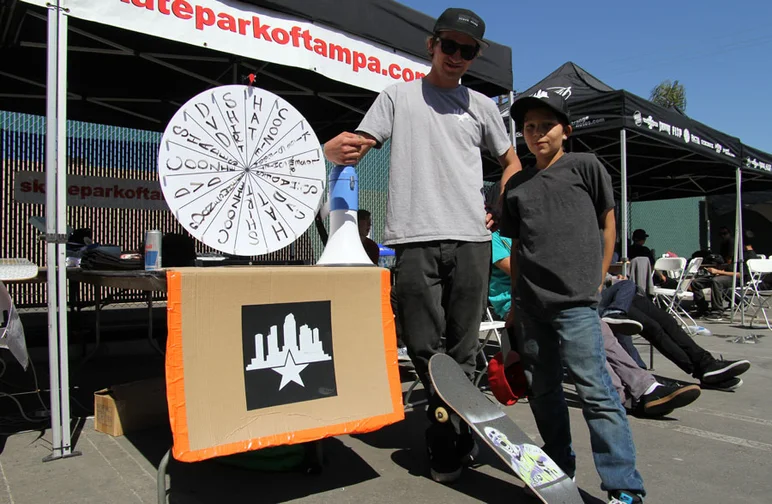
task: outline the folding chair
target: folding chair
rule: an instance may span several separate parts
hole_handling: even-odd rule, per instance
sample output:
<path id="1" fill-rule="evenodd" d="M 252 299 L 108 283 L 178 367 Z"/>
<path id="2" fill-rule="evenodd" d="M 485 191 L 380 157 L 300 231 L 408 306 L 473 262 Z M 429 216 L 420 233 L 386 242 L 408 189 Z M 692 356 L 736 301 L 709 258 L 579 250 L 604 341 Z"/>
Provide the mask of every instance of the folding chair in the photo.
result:
<path id="1" fill-rule="evenodd" d="M 480 324 L 479 330 L 480 340 L 477 351 L 477 364 L 473 383 L 478 387 L 482 377 L 486 374 L 489 362 L 485 350 L 488 344 L 492 343 L 491 339 L 501 347 L 503 342 L 501 332 L 505 326 L 505 322 L 500 320 L 496 320 L 489 305 L 486 309 L 484 319 Z M 411 398 L 416 387 L 420 384 L 420 380 L 417 376 L 406 392 L 403 403 L 405 411 L 429 402 L 426 398 L 411 403 Z M 506 345 L 508 348 L 508 340 L 504 339 L 507 341 Z"/>
<path id="2" fill-rule="evenodd" d="M 490 306 L 486 306 L 485 319 L 480 325 L 480 335 L 485 334 L 478 348 L 478 366 L 476 370 L 477 377 L 475 377 L 474 384 L 479 387 L 482 376 L 486 374 L 489 363 L 485 350 L 492 338 L 504 352 L 503 343 L 501 332 L 505 326 L 505 322 L 500 320 L 496 320 Z M 482 369 L 480 369 L 480 364 L 482 364 Z M 508 348 L 508 339 L 506 345 Z"/>
<path id="3" fill-rule="evenodd" d="M 691 326 L 696 326 L 696 322 L 680 304 L 684 300 L 693 301 L 694 297 L 692 292 L 688 291 L 689 286 L 697 273 L 702 262 L 703 258 L 697 257 L 690 260 L 687 268 L 687 262 L 685 258 L 661 258 L 656 261 L 654 269 L 666 272 L 674 278 L 677 278 L 678 283 L 675 289 L 656 287 L 654 289 L 655 301 L 664 309 L 678 320 L 688 331 Z M 687 323 L 685 319 L 690 321 L 691 325 Z"/>
<path id="4" fill-rule="evenodd" d="M 763 289 L 762 277 L 768 274 L 772 273 L 772 259 L 749 259 L 746 264 L 750 278 L 743 288 L 741 305 L 743 310 L 756 308 L 749 323 L 752 328 L 753 321 L 758 315 L 760 311 L 763 315 L 767 328 L 772 330 L 772 326 L 766 311 L 770 307 L 770 299 L 772 299 L 772 291 Z"/>

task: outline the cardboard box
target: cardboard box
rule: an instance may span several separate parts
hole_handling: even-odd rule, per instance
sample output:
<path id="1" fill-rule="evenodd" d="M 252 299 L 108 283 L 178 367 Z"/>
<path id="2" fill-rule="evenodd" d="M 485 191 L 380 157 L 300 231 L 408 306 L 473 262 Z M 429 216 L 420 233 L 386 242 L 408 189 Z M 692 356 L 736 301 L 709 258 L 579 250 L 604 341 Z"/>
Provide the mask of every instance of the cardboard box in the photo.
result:
<path id="1" fill-rule="evenodd" d="M 166 397 L 166 386 L 164 378 L 153 378 L 114 386 L 97 391 L 94 396 L 95 430 L 114 436 L 121 436 L 127 433 L 161 425 L 168 422 L 169 418 Z"/>
<path id="2" fill-rule="evenodd" d="M 167 272 L 169 330 L 166 359 L 167 394 L 174 443 L 173 455 L 177 460 L 189 462 L 273 446 L 306 442 L 337 435 L 369 432 L 404 419 L 393 316 L 390 303 L 390 271 L 375 267 L 268 266 L 262 267 L 184 268 Z"/>

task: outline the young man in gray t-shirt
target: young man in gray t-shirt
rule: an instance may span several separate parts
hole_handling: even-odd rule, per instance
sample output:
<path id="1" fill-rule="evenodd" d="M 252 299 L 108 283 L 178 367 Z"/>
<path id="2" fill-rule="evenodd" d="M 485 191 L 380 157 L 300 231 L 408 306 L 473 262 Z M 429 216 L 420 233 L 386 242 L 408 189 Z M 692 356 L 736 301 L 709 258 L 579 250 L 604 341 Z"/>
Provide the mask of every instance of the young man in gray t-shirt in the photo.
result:
<path id="1" fill-rule="evenodd" d="M 490 229 L 496 225 L 484 205 L 481 149 L 485 148 L 498 159 L 504 170 L 503 180 L 520 169 L 519 161 L 509 140 L 497 107 L 491 99 L 460 84 L 460 80 L 484 45 L 484 22 L 472 12 L 464 9 L 447 9 L 439 18 L 426 45 L 432 60 L 432 69 L 424 79 L 394 85 L 384 90 L 377 98 L 354 133 L 343 133 L 325 144 L 325 155 L 331 162 L 341 165 L 356 164 L 372 146 L 378 147 L 391 138 L 389 188 L 384 243 L 396 249 L 396 313 L 410 357 L 430 397 L 428 415 L 432 423 L 427 432 L 427 444 L 432 476 L 436 481 L 449 482 L 456 480 L 475 449 L 473 437 L 466 426 L 454 430 L 453 422 L 441 423 L 434 421 L 434 411 L 441 402 L 431 389 L 427 371 L 429 358 L 440 350 L 440 339 L 444 334 L 446 352 L 459 363 L 470 377 L 474 374 L 478 333 L 487 293 L 490 253 Z"/>

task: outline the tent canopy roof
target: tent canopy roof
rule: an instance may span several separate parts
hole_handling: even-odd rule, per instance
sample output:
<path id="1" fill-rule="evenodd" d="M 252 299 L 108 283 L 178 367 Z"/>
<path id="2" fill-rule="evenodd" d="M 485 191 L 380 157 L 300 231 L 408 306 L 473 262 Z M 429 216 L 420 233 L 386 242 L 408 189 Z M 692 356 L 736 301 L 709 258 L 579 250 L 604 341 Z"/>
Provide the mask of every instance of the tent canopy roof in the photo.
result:
<path id="1" fill-rule="evenodd" d="M 756 152 L 756 165 L 772 158 L 769 154 L 744 147 L 739 139 L 718 131 L 691 118 L 675 108 L 665 108 L 624 90 L 615 90 L 572 62 L 567 62 L 538 83 L 517 96 L 528 96 L 541 89 L 550 89 L 561 93 L 570 107 L 573 130 L 568 149 L 579 152 L 593 151 L 600 158 L 614 179 L 618 191 L 621 185 L 621 146 L 620 129 L 626 129 L 628 188 L 631 201 L 661 199 L 735 192 L 735 168 L 742 164 L 746 170 L 744 190 L 772 190 L 772 173 L 754 167 L 752 163 L 743 159 L 748 152 Z M 530 156 L 520 134 L 518 151 L 523 158 Z"/>
<path id="2" fill-rule="evenodd" d="M 171 117 L 184 102 L 204 90 L 219 85 L 247 82 L 249 73 L 258 76 L 255 85 L 284 97 L 308 119 L 322 142 L 342 131 L 355 127 L 376 96 L 375 92 L 331 79 L 312 71 L 235 55 L 79 19 L 70 16 L 68 39 L 68 119 L 157 131 L 163 130 Z M 426 60 L 425 42 L 435 20 L 391 0 L 320 0 L 313 2 L 298 0 L 241 0 L 242 8 L 249 9 L 249 4 L 276 11 L 279 16 L 293 16 L 352 34 Z M 0 53 L 3 64 L 0 73 L 0 110 L 45 115 L 46 59 L 46 10 L 15 0 L 0 5 Z M 492 43 L 481 58 L 476 61 L 464 79 L 464 84 L 489 96 L 507 94 L 512 84 L 511 48 Z"/>

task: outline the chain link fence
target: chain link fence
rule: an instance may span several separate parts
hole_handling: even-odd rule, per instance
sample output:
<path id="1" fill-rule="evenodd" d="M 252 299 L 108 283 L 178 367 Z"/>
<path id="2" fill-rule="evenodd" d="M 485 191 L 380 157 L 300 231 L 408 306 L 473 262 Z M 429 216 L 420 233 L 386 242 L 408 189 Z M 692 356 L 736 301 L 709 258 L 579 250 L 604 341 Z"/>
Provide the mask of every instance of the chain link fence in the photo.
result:
<path id="1" fill-rule="evenodd" d="M 673 252 L 682 257 L 690 257 L 694 252 L 704 248 L 706 234 L 704 217 L 701 217 L 700 205 L 704 202 L 705 197 L 694 197 L 665 200 L 629 203 L 629 232 L 631 237 L 634 230 L 643 228 L 649 236 L 646 241 L 646 246 L 652 249 L 656 257 L 660 257 L 667 252 Z"/>
<path id="2" fill-rule="evenodd" d="M 0 258 L 26 258 L 43 268 L 46 263 L 46 247 L 39 232 L 30 222 L 31 217 L 45 217 L 45 204 L 19 202 L 16 195 L 21 191 L 20 174 L 24 172 L 45 172 L 45 117 L 0 111 L 0 151 L 2 208 L 0 212 Z M 158 180 L 157 163 L 161 133 L 74 121 L 67 121 L 67 174 L 88 177 L 107 177 L 132 180 Z M 142 251 L 145 230 L 157 229 L 165 233 L 187 234 L 169 211 L 157 210 L 68 206 L 67 223 L 71 229 L 91 228 L 95 243 L 120 246 L 123 251 Z M 388 145 L 379 150 L 374 149 L 358 167 L 360 191 L 359 196 L 360 207 L 372 212 L 372 238 L 379 243 L 383 232 L 388 182 Z M 281 250 L 252 259 L 268 261 L 299 260 L 312 264 L 321 254 L 323 247 L 316 228 L 312 226 L 295 243 Z M 46 283 L 22 283 L 8 287 L 19 308 L 42 308 L 46 306 Z M 118 291 L 106 288 L 102 292 L 103 299 L 110 298 L 123 306 L 144 306 L 145 296 L 142 292 Z M 77 295 L 82 304 L 93 303 L 95 296 L 92 286 L 82 285 Z M 196 247 L 199 253 L 216 252 L 198 241 Z M 39 185 L 27 186 L 23 189 L 43 193 L 45 189 Z M 164 300 L 162 293 L 155 293 L 157 301 Z M 324 224 L 329 229 L 329 219 Z"/>

